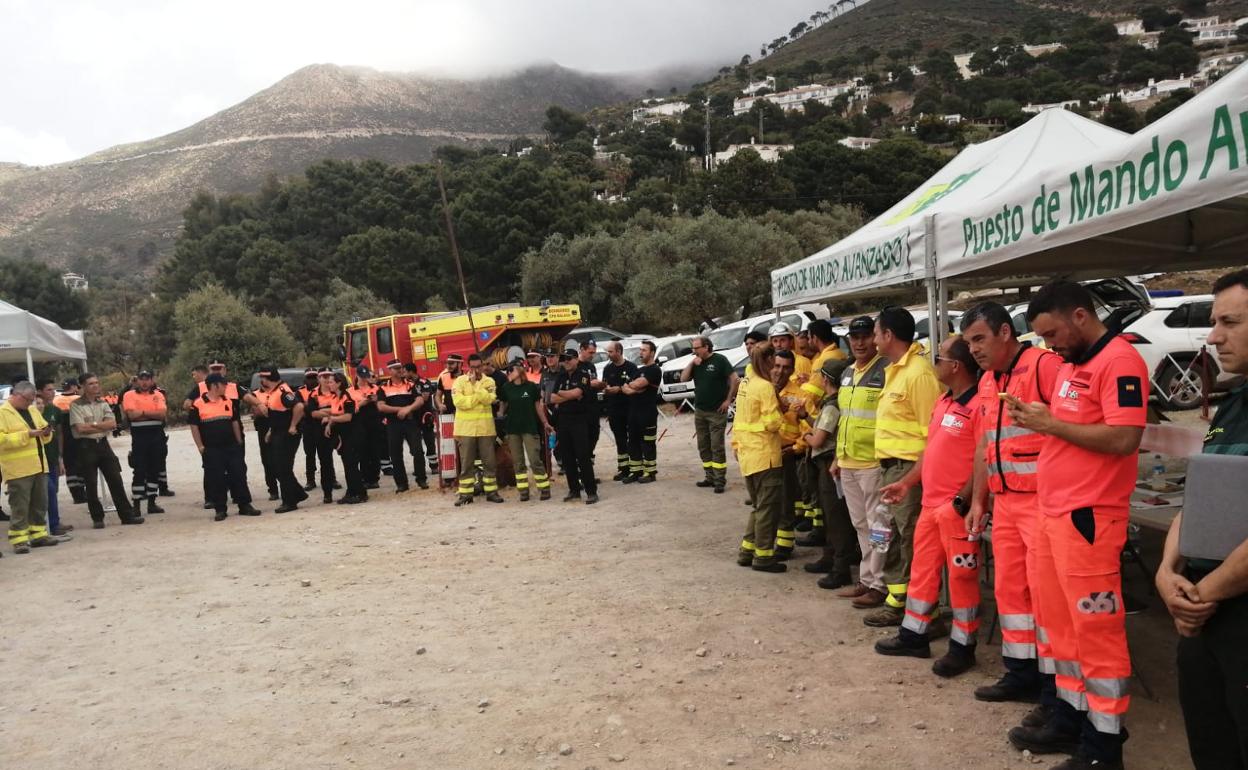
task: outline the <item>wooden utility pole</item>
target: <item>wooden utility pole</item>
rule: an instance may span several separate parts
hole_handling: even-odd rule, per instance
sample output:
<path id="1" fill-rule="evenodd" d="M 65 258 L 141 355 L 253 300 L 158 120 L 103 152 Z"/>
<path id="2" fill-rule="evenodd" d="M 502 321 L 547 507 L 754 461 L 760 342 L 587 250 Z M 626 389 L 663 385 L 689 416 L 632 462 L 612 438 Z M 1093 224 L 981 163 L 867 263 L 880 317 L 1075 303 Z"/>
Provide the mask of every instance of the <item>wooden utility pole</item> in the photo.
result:
<path id="1" fill-rule="evenodd" d="M 436 166 L 436 172 L 446 227 L 451 250 L 457 272 L 464 307 L 471 332 L 475 352 L 480 353 L 480 346 L 474 321 L 472 309 L 468 298 L 465 279 L 455 233 L 452 216 L 449 207 L 442 170 L 443 165 L 440 159 Z"/>
<path id="2" fill-rule="evenodd" d="M 708 98 L 705 103 L 705 170 L 709 171 L 713 169 L 713 149 L 711 145 L 710 99 Z"/>

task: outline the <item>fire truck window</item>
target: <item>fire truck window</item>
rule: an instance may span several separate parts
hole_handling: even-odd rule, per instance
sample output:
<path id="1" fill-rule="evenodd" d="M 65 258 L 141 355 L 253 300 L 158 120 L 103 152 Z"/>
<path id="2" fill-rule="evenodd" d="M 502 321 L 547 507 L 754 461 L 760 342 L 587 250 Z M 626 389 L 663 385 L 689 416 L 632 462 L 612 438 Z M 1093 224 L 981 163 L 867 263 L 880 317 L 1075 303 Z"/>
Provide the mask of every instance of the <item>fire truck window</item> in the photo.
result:
<path id="1" fill-rule="evenodd" d="M 385 327 L 377 330 L 377 353 L 383 355 L 393 353 L 393 342 L 392 329 Z"/>
<path id="2" fill-rule="evenodd" d="M 366 329 L 360 329 L 352 332 L 350 336 L 349 343 L 348 357 L 353 361 L 361 359 L 368 353 L 368 338 Z"/>

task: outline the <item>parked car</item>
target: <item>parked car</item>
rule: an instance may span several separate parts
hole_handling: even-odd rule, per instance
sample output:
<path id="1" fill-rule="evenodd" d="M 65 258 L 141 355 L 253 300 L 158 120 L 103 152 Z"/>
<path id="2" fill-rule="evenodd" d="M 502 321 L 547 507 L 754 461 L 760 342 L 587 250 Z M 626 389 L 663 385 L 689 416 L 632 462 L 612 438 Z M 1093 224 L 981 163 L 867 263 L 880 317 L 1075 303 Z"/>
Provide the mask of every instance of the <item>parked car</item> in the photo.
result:
<path id="1" fill-rule="evenodd" d="M 1206 356 L 1207 364 L 1198 360 L 1212 326 L 1212 295 L 1173 296 L 1152 298 L 1139 283 L 1123 278 L 1084 282 L 1095 297 L 1098 317 L 1109 327 L 1120 330 L 1124 339 L 1134 345 L 1145 361 L 1151 378 L 1153 395 L 1165 406 L 1180 409 L 1193 408 L 1201 403 L 1207 365 L 1211 390 L 1225 390 L 1239 382 L 1237 377 L 1222 370 L 1216 355 Z M 1009 306 L 1013 324 L 1020 338 L 1036 340 L 1026 321 L 1027 302 Z"/>
<path id="2" fill-rule="evenodd" d="M 745 335 L 754 330 L 766 334 L 771 326 L 781 321 L 790 325 L 796 331 L 808 329 L 810 322 L 820 317 L 812 310 L 806 309 L 783 310 L 778 317 L 775 312 L 746 319 L 726 325 L 707 334 L 712 343 L 714 351 L 723 354 L 731 362 L 745 359 Z M 663 380 L 660 390 L 661 397 L 667 402 L 679 402 L 693 397 L 694 385 L 692 381 L 680 383 L 680 375 L 692 357 L 689 353 L 672 359 L 662 366 Z"/>
<path id="3" fill-rule="evenodd" d="M 623 339 L 638 336 L 626 334 L 607 327 L 599 326 L 585 326 L 575 328 L 564 337 L 564 349 L 578 347 L 581 342 L 591 339 L 601 348 L 604 342 L 614 339 Z"/>
<path id="4" fill-rule="evenodd" d="M 304 383 L 304 368 L 280 368 L 278 371 L 283 381 L 294 390 L 298 390 Z M 253 374 L 250 381 L 249 388 L 253 391 L 259 390 L 260 386 L 260 376 L 258 372 Z M 351 376 L 354 377 L 354 371 Z"/>
<path id="5" fill-rule="evenodd" d="M 694 335 L 676 335 L 672 336 L 654 338 L 635 336 L 621 340 L 624 358 L 635 364 L 640 364 L 640 351 L 642 341 L 651 340 L 656 346 L 656 363 L 661 365 L 675 357 L 687 355 L 691 352 L 691 343 Z M 597 375 L 601 379 L 609 359 L 605 354 L 605 345 L 600 348 L 594 359 Z"/>
<path id="6" fill-rule="evenodd" d="M 1154 299 L 1152 307 L 1128 324 L 1122 334 L 1123 339 L 1133 344 L 1146 362 L 1153 385 L 1153 391 L 1163 405 L 1179 409 L 1193 408 L 1201 403 L 1206 376 L 1211 380 L 1210 390 L 1226 390 L 1239 382 L 1239 377 L 1223 370 L 1214 351 L 1200 359 L 1212 326 L 1213 295 L 1192 295 Z"/>

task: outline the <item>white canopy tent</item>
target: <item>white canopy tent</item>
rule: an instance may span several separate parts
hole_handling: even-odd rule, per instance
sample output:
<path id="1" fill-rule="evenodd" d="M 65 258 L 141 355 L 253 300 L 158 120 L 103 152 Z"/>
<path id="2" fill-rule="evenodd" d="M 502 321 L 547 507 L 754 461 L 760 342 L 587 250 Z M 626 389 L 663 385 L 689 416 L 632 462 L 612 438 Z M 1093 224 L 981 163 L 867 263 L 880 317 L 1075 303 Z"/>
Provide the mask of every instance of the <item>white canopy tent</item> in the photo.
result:
<path id="1" fill-rule="evenodd" d="M 1135 134 L 1107 146 L 1055 155 L 1044 167 L 1013 180 L 989 199 L 965 200 L 936 221 L 937 277 L 954 283 L 1005 285 L 1027 283 L 1027 277 L 1056 274 L 1084 278 L 1248 264 L 1248 66 L 1241 66 L 1168 115 Z M 1007 216 L 1012 222 L 1004 232 L 998 223 Z"/>
<path id="2" fill-rule="evenodd" d="M 1016 129 L 987 142 L 968 146 L 929 180 L 882 215 L 840 241 L 794 264 L 772 271 L 773 305 L 780 307 L 850 295 L 861 296 L 895 291 L 900 285 L 934 276 L 943 241 L 935 226 L 944 220 L 953 218 L 953 212 L 980 208 L 986 203 L 999 199 L 1001 190 L 1012 187 L 1018 179 L 1034 179 L 1066 158 L 1109 148 L 1121 143 L 1129 135 L 1064 110 L 1046 110 Z"/>
<path id="3" fill-rule="evenodd" d="M 4 301 L 0 301 L 0 363 L 25 363 L 28 377 L 34 380 L 34 363 L 59 360 L 75 360 L 86 366 L 86 351 L 83 332 L 66 330 L 48 320 L 33 314 Z"/>

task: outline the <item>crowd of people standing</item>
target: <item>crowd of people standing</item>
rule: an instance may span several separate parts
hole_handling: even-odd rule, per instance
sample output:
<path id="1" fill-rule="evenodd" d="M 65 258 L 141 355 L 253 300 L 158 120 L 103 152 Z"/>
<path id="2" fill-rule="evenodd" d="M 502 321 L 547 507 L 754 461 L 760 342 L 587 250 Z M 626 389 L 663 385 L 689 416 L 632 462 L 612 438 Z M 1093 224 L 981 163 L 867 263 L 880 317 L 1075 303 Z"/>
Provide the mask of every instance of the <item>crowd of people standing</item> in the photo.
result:
<path id="1" fill-rule="evenodd" d="M 916 338 L 914 316 L 897 306 L 849 321 L 847 357 L 830 323 L 816 320 L 800 335 L 784 323 L 746 337 L 749 361 L 740 379 L 707 337 L 698 337 L 680 379 L 695 382 L 694 423 L 703 476 L 695 485 L 721 495 L 727 489 L 726 434 L 732 416 L 731 447 L 744 480 L 750 508 L 736 563 L 762 573 L 783 573 L 800 546 L 820 548 L 820 557 L 804 565 L 820 586 L 862 611 L 867 626 L 897 629 L 873 647 L 884 656 L 930 658 L 932 640 L 948 635 L 948 648 L 931 666 L 935 675 L 952 678 L 976 666 L 984 537 L 990 532 L 996 607 L 1003 637 L 1001 678 L 974 691 L 977 700 L 1036 704 L 1006 736 L 1019 751 L 1071 754 L 1057 769 L 1121 768 L 1130 675 L 1120 566 L 1149 397 L 1149 373 L 1135 348 L 1099 319 L 1093 297 L 1080 284 L 1055 280 L 1033 296 L 1026 317 L 1042 347 L 1019 340 L 1008 310 L 995 302 L 981 302 L 960 317 L 961 333 L 941 342 L 932 363 Z M 455 506 L 500 502 L 499 448 L 506 445 L 520 501 L 551 499 L 551 477 L 566 475 L 568 501 L 601 499 L 593 458 L 603 411 L 617 447 L 615 482 L 649 484 L 657 479 L 658 370 L 653 343 L 643 342 L 637 364 L 613 340 L 601 378 L 593 364 L 595 343 L 581 343 L 580 349 L 532 351 L 499 371 L 480 355 L 451 355 L 437 380 L 422 379 L 413 365 L 391 360 L 382 379 L 361 365 L 351 381 L 333 369 L 307 369 L 303 386 L 291 387 L 276 368 L 262 370 L 255 392 L 230 379 L 221 360 L 195 369 L 196 384 L 182 402 L 202 462 L 204 506 L 224 521 L 231 499 L 241 516 L 257 516 L 247 481 L 244 406 L 252 413 L 268 492 L 281 514 L 295 511 L 319 485 L 325 503 L 363 504 L 388 474 L 397 494 L 409 491 L 409 476 L 423 491 L 441 470 L 436 426 L 443 415 L 453 418 L 457 469 Z M 107 485 L 122 525 L 142 524 L 172 492 L 167 484 L 167 394 L 143 371 L 112 405 L 103 398 L 98 377 L 87 373 L 56 390 L 52 382 L 18 382 L 0 409 L 0 464 L 12 513 L 8 536 L 16 554 L 59 544 L 73 529 L 59 521 L 56 492 L 63 477 L 75 503 L 86 503 L 95 528 L 106 526 L 98 481 Z M 1222 563 L 1188 562 L 1179 554 L 1176 519 L 1156 583 L 1180 633 L 1180 691 L 1192 754 L 1200 768 L 1244 767 L 1248 757 L 1248 705 L 1242 686 L 1248 586 L 1248 543 Z M 1213 343 L 1227 372 L 1248 373 L 1248 270 L 1215 284 Z M 1205 451 L 1248 455 L 1243 389 L 1234 392 L 1215 418 Z M 108 437 L 119 430 L 118 412 L 132 433 L 128 492 Z M 306 455 L 304 484 L 293 470 L 299 449 Z M 948 612 L 939 607 L 942 579 L 948 588 Z"/>

